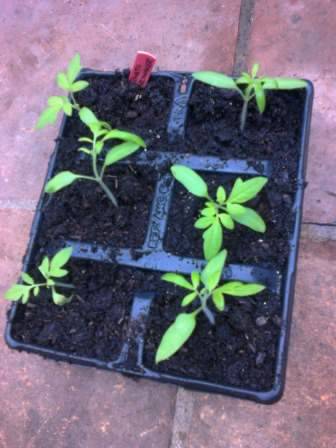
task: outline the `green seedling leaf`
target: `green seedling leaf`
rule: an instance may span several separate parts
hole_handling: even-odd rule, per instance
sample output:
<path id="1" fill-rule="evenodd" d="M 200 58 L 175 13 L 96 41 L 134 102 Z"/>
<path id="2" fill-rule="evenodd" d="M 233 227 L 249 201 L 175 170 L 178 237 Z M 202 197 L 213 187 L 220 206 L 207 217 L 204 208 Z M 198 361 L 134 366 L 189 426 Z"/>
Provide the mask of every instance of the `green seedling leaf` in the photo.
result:
<path id="1" fill-rule="evenodd" d="M 62 97 L 58 96 L 52 96 L 48 98 L 48 105 L 51 107 L 59 110 L 62 109 L 64 101 Z"/>
<path id="2" fill-rule="evenodd" d="M 265 177 L 260 177 L 260 176 L 244 181 L 239 178 L 235 181 L 234 185 L 230 194 L 228 198 L 228 202 L 233 203 L 244 203 L 253 198 L 260 192 L 267 182 L 269 180 Z"/>
<path id="3" fill-rule="evenodd" d="M 232 214 L 233 219 L 239 223 L 248 227 L 257 232 L 263 233 L 266 231 L 266 227 L 265 223 L 259 214 L 252 209 L 247 207 L 244 207 L 245 211 L 245 213 L 241 215 L 236 215 Z"/>
<path id="4" fill-rule="evenodd" d="M 111 127 L 109 123 L 104 121 L 99 121 L 100 124 L 102 128 L 106 130 L 106 131 L 110 131 L 111 129 Z"/>
<path id="5" fill-rule="evenodd" d="M 211 224 L 213 224 L 216 219 L 215 217 L 206 217 L 204 216 L 200 218 L 195 222 L 194 227 L 198 229 L 204 229 L 208 228 Z"/>
<path id="6" fill-rule="evenodd" d="M 93 142 L 92 139 L 91 139 L 87 137 L 81 137 L 77 140 L 80 142 L 84 142 L 91 143 Z"/>
<path id="7" fill-rule="evenodd" d="M 98 122 L 98 120 L 95 115 L 90 109 L 86 107 L 83 107 L 80 109 L 79 116 L 81 120 L 81 121 L 89 127 L 94 124 Z M 100 129 L 100 124 L 99 127 Z"/>
<path id="8" fill-rule="evenodd" d="M 135 143 L 139 145 L 140 147 L 144 148 L 147 146 L 142 138 L 135 134 L 115 129 L 107 132 L 103 139 L 104 143 L 106 140 L 113 139 L 117 139 Z"/>
<path id="9" fill-rule="evenodd" d="M 63 171 L 54 176 L 51 180 L 49 180 L 45 188 L 45 192 L 51 194 L 56 192 L 70 185 L 76 180 L 81 177 L 80 176 L 75 174 L 70 171 Z"/>
<path id="10" fill-rule="evenodd" d="M 41 264 L 38 267 L 39 270 L 43 276 L 43 277 L 48 278 L 49 273 L 50 263 L 48 257 L 44 257 Z"/>
<path id="11" fill-rule="evenodd" d="M 193 170 L 188 167 L 181 165 L 172 165 L 171 170 L 172 174 L 176 180 L 180 182 L 189 192 L 198 197 L 208 197 L 208 191 L 207 186 L 203 179 Z"/>
<path id="12" fill-rule="evenodd" d="M 22 304 L 26 304 L 28 301 L 30 297 L 30 292 L 31 288 L 30 286 L 26 286 L 26 288 L 23 293 L 22 296 Z"/>
<path id="13" fill-rule="evenodd" d="M 245 72 L 242 72 L 241 74 L 244 79 L 246 79 L 249 84 L 253 82 L 253 80 L 249 73 Z"/>
<path id="14" fill-rule="evenodd" d="M 233 281 L 225 284 L 216 289 L 215 292 L 229 295 L 242 297 L 247 296 L 254 295 L 264 290 L 265 286 L 260 284 L 252 283 L 248 283 L 248 284 L 237 281 Z"/>
<path id="15" fill-rule="evenodd" d="M 57 116 L 59 111 L 59 108 L 53 107 L 47 107 L 41 114 L 37 122 L 36 127 L 37 129 L 41 129 L 47 125 L 47 124 L 51 124 L 55 122 L 57 120 Z"/>
<path id="16" fill-rule="evenodd" d="M 280 77 L 270 78 L 265 77 L 261 80 L 263 80 L 263 88 L 266 89 L 290 90 L 301 88 L 305 88 L 307 87 L 307 83 L 305 80 L 293 78 L 284 78 Z"/>
<path id="17" fill-rule="evenodd" d="M 70 61 L 68 65 L 67 74 L 67 78 L 71 84 L 73 83 L 79 74 L 79 73 L 81 69 L 80 55 L 77 53 Z"/>
<path id="18" fill-rule="evenodd" d="M 212 203 L 211 206 L 205 208 L 201 210 L 201 215 L 202 215 L 206 217 L 212 217 L 216 215 L 216 209 L 214 205 Z"/>
<path id="19" fill-rule="evenodd" d="M 160 278 L 163 280 L 168 282 L 173 283 L 183 288 L 191 290 L 194 290 L 194 288 L 192 284 L 188 281 L 181 275 L 173 273 L 166 273 Z"/>
<path id="20" fill-rule="evenodd" d="M 107 130 L 102 128 L 102 122 L 98 120 L 96 122 L 92 122 L 89 126 L 89 127 L 91 131 L 94 135 L 96 139 L 99 138 L 104 135 L 108 132 Z"/>
<path id="21" fill-rule="evenodd" d="M 67 91 L 69 90 L 71 85 L 68 80 L 66 74 L 61 72 L 57 74 L 57 83 L 60 88 L 65 90 Z"/>
<path id="22" fill-rule="evenodd" d="M 198 296 L 197 292 L 193 292 L 188 294 L 183 298 L 181 305 L 183 307 L 187 306 L 188 305 L 193 302 L 196 297 Z"/>
<path id="23" fill-rule="evenodd" d="M 203 270 L 201 274 L 201 278 L 202 282 L 205 286 L 209 292 L 214 290 L 218 284 L 224 267 L 227 255 L 227 250 L 224 249 L 208 262 L 206 266 Z"/>
<path id="24" fill-rule="evenodd" d="M 22 272 L 21 275 L 22 280 L 27 284 L 31 285 L 35 285 L 33 284 L 35 283 L 33 278 L 28 274 L 24 272 Z"/>
<path id="25" fill-rule="evenodd" d="M 253 66 L 251 72 L 253 78 L 255 78 L 256 77 L 260 67 L 261 66 L 257 63 L 253 64 Z"/>
<path id="26" fill-rule="evenodd" d="M 234 228 L 234 222 L 230 215 L 229 215 L 225 213 L 220 213 L 219 216 L 220 221 L 224 227 L 230 230 L 233 230 Z"/>
<path id="27" fill-rule="evenodd" d="M 139 147 L 138 143 L 130 142 L 127 142 L 117 145 L 110 150 L 107 154 L 104 162 L 106 166 L 109 166 L 120 160 L 125 158 L 129 156 L 139 149 Z"/>
<path id="28" fill-rule="evenodd" d="M 239 204 L 232 204 L 228 202 L 227 205 L 227 209 L 228 213 L 232 216 L 240 216 L 244 214 L 247 208 Z"/>
<path id="29" fill-rule="evenodd" d="M 72 113 L 72 105 L 68 99 L 69 98 L 65 98 L 63 102 L 63 110 L 66 116 L 71 117 Z"/>
<path id="30" fill-rule="evenodd" d="M 56 291 L 53 287 L 52 290 L 52 297 L 53 301 L 56 305 L 61 306 L 66 304 L 70 302 L 72 297 L 67 297 L 64 295 L 57 292 Z"/>
<path id="31" fill-rule="evenodd" d="M 264 112 L 266 105 L 266 98 L 264 90 L 260 83 L 256 84 L 255 85 L 255 89 L 254 87 L 256 97 L 256 101 L 258 109 L 261 114 Z"/>
<path id="32" fill-rule="evenodd" d="M 33 290 L 33 293 L 35 297 L 38 296 L 38 295 L 40 291 L 40 290 L 39 286 L 35 286 Z"/>
<path id="33" fill-rule="evenodd" d="M 103 148 L 103 141 L 100 141 L 96 142 L 95 146 L 95 150 L 98 155 L 100 154 Z"/>
<path id="34" fill-rule="evenodd" d="M 223 311 L 225 307 L 225 303 L 224 296 L 220 291 L 216 290 L 212 292 L 212 299 L 214 304 L 218 311 Z"/>
<path id="35" fill-rule="evenodd" d="M 192 74 L 193 78 L 204 83 L 214 86 L 214 87 L 232 89 L 236 89 L 236 84 L 233 78 L 230 77 L 221 73 L 214 72 L 210 71 L 199 71 L 201 72 L 196 72 Z"/>
<path id="36" fill-rule="evenodd" d="M 68 102 L 64 102 L 63 106 L 63 110 L 66 115 L 68 116 L 72 116 L 72 109 L 73 111 L 72 105 L 71 103 L 67 101 Z"/>
<path id="37" fill-rule="evenodd" d="M 50 265 L 50 271 L 51 273 L 54 269 L 58 269 L 61 268 L 70 260 L 73 250 L 71 247 L 67 247 L 63 249 L 62 249 L 55 254 L 51 260 Z"/>
<path id="38" fill-rule="evenodd" d="M 175 321 L 166 331 L 163 336 L 157 351 L 155 359 L 156 364 L 165 360 L 169 358 L 177 352 L 191 336 L 195 328 L 196 324 L 196 318 L 194 314 L 181 313 L 177 317 Z"/>
<path id="39" fill-rule="evenodd" d="M 223 204 L 224 203 L 226 198 L 226 194 L 225 189 L 221 186 L 219 186 L 216 193 L 216 197 L 217 201 L 219 204 Z"/>
<path id="40" fill-rule="evenodd" d="M 196 271 L 193 271 L 191 275 L 192 284 L 195 290 L 197 290 L 200 284 L 201 279 L 200 277 L 200 273 Z"/>
<path id="41" fill-rule="evenodd" d="M 222 227 L 218 219 L 216 219 L 214 223 L 203 233 L 203 248 L 205 257 L 208 261 L 215 256 L 219 251 L 221 249 L 223 236 Z"/>
<path id="42" fill-rule="evenodd" d="M 12 286 L 6 291 L 4 296 L 6 300 L 13 301 L 17 301 L 21 299 L 24 304 L 28 301 L 29 297 L 30 286 L 18 284 L 16 284 Z"/>
<path id="43" fill-rule="evenodd" d="M 241 76 L 236 79 L 236 84 L 249 84 L 251 81 L 251 77 L 247 74 L 242 74 Z"/>
<path id="44" fill-rule="evenodd" d="M 86 154 L 91 155 L 91 150 L 87 149 L 89 148 L 84 147 L 80 147 L 79 149 L 78 147 L 78 151 L 84 152 Z"/>
<path id="45" fill-rule="evenodd" d="M 55 269 L 52 271 L 50 271 L 50 275 L 55 278 L 59 278 L 64 277 L 68 274 L 68 270 L 59 268 L 60 269 Z"/>
<path id="46" fill-rule="evenodd" d="M 85 81 L 79 80 L 81 81 L 74 82 L 69 89 L 72 93 L 78 92 L 84 89 L 89 86 L 89 83 L 86 81 Z"/>

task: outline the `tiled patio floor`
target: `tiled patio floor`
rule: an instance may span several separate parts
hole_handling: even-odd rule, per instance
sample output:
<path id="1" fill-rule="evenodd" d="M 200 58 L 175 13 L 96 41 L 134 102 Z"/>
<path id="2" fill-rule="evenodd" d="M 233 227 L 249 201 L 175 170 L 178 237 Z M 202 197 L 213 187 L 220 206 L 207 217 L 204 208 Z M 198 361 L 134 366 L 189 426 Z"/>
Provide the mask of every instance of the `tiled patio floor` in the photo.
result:
<path id="1" fill-rule="evenodd" d="M 156 53 L 160 68 L 182 70 L 205 69 L 232 72 L 237 64 L 259 61 L 265 74 L 306 76 L 316 84 L 316 90 L 304 215 L 305 225 L 300 255 L 286 391 L 283 400 L 272 406 L 264 406 L 225 397 L 184 391 L 175 387 L 125 378 L 115 374 L 43 360 L 36 356 L 10 351 L 0 339 L 0 448 L 152 448 L 196 448 L 200 447 L 259 448 L 332 448 L 336 442 L 336 262 L 336 152 L 333 147 L 335 130 L 335 68 L 334 31 L 336 24 L 336 3 L 331 0 L 241 0 L 154 1 L 150 0 L 2 0 L 0 15 L 0 140 L 0 295 L 17 276 L 27 240 L 34 208 L 40 191 L 56 131 L 54 126 L 36 134 L 33 127 L 47 96 L 53 93 L 51 79 L 76 51 L 80 52 L 86 66 L 109 69 L 128 66 L 138 48 Z M 0 331 L 4 329 L 7 302 L 0 300 Z"/>

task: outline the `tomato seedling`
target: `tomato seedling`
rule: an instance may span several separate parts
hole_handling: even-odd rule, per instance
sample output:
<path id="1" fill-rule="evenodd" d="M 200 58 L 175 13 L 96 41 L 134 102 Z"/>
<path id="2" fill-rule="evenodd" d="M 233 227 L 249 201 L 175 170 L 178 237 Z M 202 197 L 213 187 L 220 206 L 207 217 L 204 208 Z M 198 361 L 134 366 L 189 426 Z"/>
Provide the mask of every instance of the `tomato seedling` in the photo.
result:
<path id="1" fill-rule="evenodd" d="M 116 129 L 112 130 L 108 123 L 98 120 L 94 114 L 90 109 L 83 107 L 79 113 L 80 118 L 89 128 L 92 134 L 92 138 L 86 137 L 79 138 L 79 142 L 89 143 L 90 147 L 81 147 L 78 149 L 91 157 L 93 176 L 88 176 L 75 173 L 71 171 L 64 171 L 60 172 L 50 179 L 45 187 L 45 191 L 50 194 L 54 193 L 70 185 L 77 180 L 86 180 L 98 183 L 107 196 L 114 205 L 119 206 L 115 196 L 103 181 L 104 174 L 107 167 L 129 156 L 142 147 L 145 148 L 145 143 L 142 138 L 134 134 Z M 124 141 L 108 150 L 100 167 L 98 165 L 98 158 L 101 154 L 105 144 L 110 140 L 117 140 Z"/>
<path id="2" fill-rule="evenodd" d="M 174 284 L 187 290 L 189 293 L 182 298 L 181 306 L 185 307 L 197 301 L 199 305 L 195 310 L 189 313 L 180 313 L 172 324 L 167 329 L 162 338 L 156 353 L 155 363 L 158 363 L 168 359 L 176 353 L 186 342 L 190 338 L 196 327 L 198 313 L 204 312 L 211 324 L 215 324 L 215 318 L 213 313 L 209 308 L 208 303 L 211 299 L 214 306 L 217 311 L 223 311 L 225 307 L 225 295 L 240 297 L 244 297 L 254 295 L 265 289 L 265 285 L 254 283 L 243 283 L 239 281 L 231 281 L 219 285 L 227 256 L 227 251 L 223 250 L 210 260 L 201 272 L 196 271 L 192 272 L 190 281 L 180 274 L 172 273 L 167 273 L 162 276 L 163 280 Z"/>
<path id="3" fill-rule="evenodd" d="M 57 83 L 60 88 L 64 90 L 67 95 L 59 96 L 51 96 L 48 100 L 48 105 L 41 114 L 36 125 L 36 129 L 41 129 L 47 125 L 56 122 L 58 114 L 61 110 L 68 116 L 72 116 L 73 109 L 79 111 L 80 107 L 73 94 L 86 88 L 90 84 L 86 81 L 82 80 L 75 81 L 81 71 L 80 55 L 76 54 L 71 61 L 70 61 L 66 72 L 61 72 L 57 74 Z"/>
<path id="4" fill-rule="evenodd" d="M 39 295 L 41 288 L 51 289 L 52 298 L 54 303 L 57 305 L 63 305 L 70 302 L 72 297 L 68 297 L 56 291 L 56 287 L 72 289 L 75 287 L 70 284 L 58 281 L 58 279 L 66 276 L 69 271 L 64 268 L 72 254 L 72 248 L 64 248 L 56 253 L 50 260 L 46 255 L 38 267 L 38 269 L 44 278 L 44 282 L 36 282 L 30 274 L 23 272 L 21 274 L 23 284 L 14 284 L 5 292 L 5 299 L 12 301 L 19 301 L 21 300 L 24 305 L 28 302 L 32 293 L 35 297 Z"/>
<path id="5" fill-rule="evenodd" d="M 236 179 L 232 189 L 228 197 L 224 186 L 218 186 L 216 193 L 216 199 L 211 198 L 208 191 L 208 186 L 200 175 L 190 168 L 183 165 L 172 165 L 171 171 L 175 179 L 181 183 L 191 194 L 206 199 L 205 206 L 200 212 L 201 216 L 195 223 L 195 227 L 204 231 L 203 236 L 203 249 L 206 260 L 211 260 L 220 250 L 222 246 L 223 236 L 223 227 L 229 230 L 233 230 L 235 226 L 235 222 L 246 226 L 257 232 L 265 233 L 266 227 L 265 223 L 261 216 L 251 208 L 242 205 L 256 196 L 262 189 L 269 180 L 265 177 L 258 176 L 244 181 L 240 178 Z"/>
<path id="6" fill-rule="evenodd" d="M 258 110 L 262 115 L 266 107 L 266 91 L 271 89 L 274 90 L 289 90 L 301 88 L 305 88 L 307 85 L 306 81 L 300 79 L 275 77 L 257 77 L 259 69 L 259 64 L 255 63 L 252 68 L 251 73 L 244 72 L 236 79 L 220 73 L 208 71 L 202 71 L 193 73 L 193 77 L 197 80 L 214 87 L 236 90 L 240 95 L 242 97 L 243 103 L 240 120 L 240 130 L 244 131 L 246 123 L 247 114 L 249 102 L 253 99 L 255 99 Z"/>

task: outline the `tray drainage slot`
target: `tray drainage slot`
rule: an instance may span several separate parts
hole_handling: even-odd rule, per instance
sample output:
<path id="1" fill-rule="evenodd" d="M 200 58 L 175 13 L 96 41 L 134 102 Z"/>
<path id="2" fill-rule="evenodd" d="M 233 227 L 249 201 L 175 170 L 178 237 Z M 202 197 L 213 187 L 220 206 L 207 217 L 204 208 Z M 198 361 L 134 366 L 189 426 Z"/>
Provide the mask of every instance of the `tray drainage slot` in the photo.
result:
<path id="1" fill-rule="evenodd" d="M 108 364 L 109 368 L 125 370 L 130 369 L 141 369 L 143 355 L 144 337 L 146 329 L 146 324 L 150 309 L 151 304 L 155 294 L 154 292 L 137 292 L 134 297 L 131 311 L 130 320 L 125 341 L 122 347 L 119 358 L 115 361 Z"/>

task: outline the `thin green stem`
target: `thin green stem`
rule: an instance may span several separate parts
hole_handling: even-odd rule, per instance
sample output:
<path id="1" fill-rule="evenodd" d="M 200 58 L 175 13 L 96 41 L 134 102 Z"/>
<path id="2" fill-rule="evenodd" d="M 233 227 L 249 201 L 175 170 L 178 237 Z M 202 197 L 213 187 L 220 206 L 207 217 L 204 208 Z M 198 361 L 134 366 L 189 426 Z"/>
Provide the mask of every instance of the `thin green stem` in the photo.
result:
<path id="1" fill-rule="evenodd" d="M 118 203 L 114 195 L 113 194 L 104 182 L 100 179 L 98 182 L 101 187 L 113 204 L 117 207 L 118 207 Z"/>
<path id="2" fill-rule="evenodd" d="M 237 90 L 240 95 L 241 96 L 243 100 L 245 100 L 245 96 L 242 90 L 237 86 Z"/>
<path id="3" fill-rule="evenodd" d="M 76 102 L 73 92 L 68 92 L 70 93 L 70 97 L 72 101 L 72 105 L 74 109 L 75 109 L 79 112 L 80 111 L 80 107 L 78 103 Z"/>
<path id="4" fill-rule="evenodd" d="M 97 154 L 95 146 L 96 146 L 96 136 L 94 136 L 92 147 L 92 167 L 95 178 L 98 183 L 108 197 L 110 199 L 114 206 L 118 207 L 118 203 L 114 195 L 103 181 L 102 177 L 103 177 L 105 167 L 105 163 L 99 175 L 97 164 Z"/>
<path id="5" fill-rule="evenodd" d="M 100 182 L 101 180 L 101 176 L 98 171 L 97 164 L 97 154 L 95 146 L 96 144 L 96 137 L 94 137 L 93 145 L 92 150 L 91 156 L 92 158 L 92 167 L 94 175 L 97 181 Z"/>
<path id="6" fill-rule="evenodd" d="M 204 308 L 200 307 L 198 308 L 191 313 L 192 315 L 197 316 L 203 309 Z"/>
<path id="7" fill-rule="evenodd" d="M 97 179 L 95 177 L 83 175 L 79 175 L 79 178 L 85 179 L 86 180 L 97 181 Z"/>
<path id="8" fill-rule="evenodd" d="M 60 282 L 56 281 L 58 282 L 55 281 L 55 285 L 53 286 L 56 286 L 69 289 L 74 289 L 75 287 L 74 285 L 67 283 Z"/>
<path id="9" fill-rule="evenodd" d="M 246 123 L 248 106 L 249 98 L 244 98 L 244 101 L 242 110 L 240 120 L 240 131 L 243 132 L 245 128 Z"/>
<path id="10" fill-rule="evenodd" d="M 31 285 L 30 288 L 32 289 L 36 287 L 46 287 L 47 285 L 46 281 L 45 283 L 40 283 Z"/>
<path id="11" fill-rule="evenodd" d="M 103 178 L 105 171 L 106 167 L 105 162 L 104 160 L 104 163 L 101 169 L 100 176 L 102 178 Z"/>

